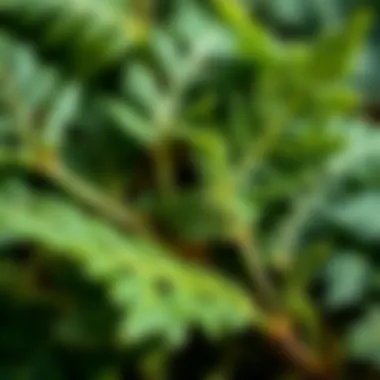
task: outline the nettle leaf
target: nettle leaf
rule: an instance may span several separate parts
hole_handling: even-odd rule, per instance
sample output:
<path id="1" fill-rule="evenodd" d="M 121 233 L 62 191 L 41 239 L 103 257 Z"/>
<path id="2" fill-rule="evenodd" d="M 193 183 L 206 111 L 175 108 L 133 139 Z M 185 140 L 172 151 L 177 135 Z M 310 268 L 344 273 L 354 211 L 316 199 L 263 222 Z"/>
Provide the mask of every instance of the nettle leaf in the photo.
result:
<path id="1" fill-rule="evenodd" d="M 360 253 L 350 252 L 345 252 L 334 255 L 328 264 L 324 274 L 328 288 L 325 300 L 325 306 L 330 309 L 338 309 L 359 304 L 367 294 L 370 287 L 371 277 L 371 268 L 369 263 L 364 255 Z"/>
<path id="2" fill-rule="evenodd" d="M 137 238 L 123 236 L 106 224 L 87 215 L 79 209 L 57 198 L 37 195 L 32 192 L 21 198 L 11 191 L 3 189 L 0 199 L 0 228 L 6 233 L 35 242 L 48 249 L 46 258 L 62 258 L 77 264 L 82 268 L 87 280 L 102 285 L 106 289 L 112 301 L 126 317 L 121 322 L 119 339 L 124 344 L 130 341 L 140 341 L 156 335 L 179 344 L 186 336 L 185 331 L 192 326 L 199 326 L 212 337 L 216 334 L 220 336 L 248 326 L 258 320 L 260 314 L 253 304 L 249 295 L 238 286 L 219 275 L 187 264 L 176 259 L 163 249 L 151 243 L 141 241 Z"/>

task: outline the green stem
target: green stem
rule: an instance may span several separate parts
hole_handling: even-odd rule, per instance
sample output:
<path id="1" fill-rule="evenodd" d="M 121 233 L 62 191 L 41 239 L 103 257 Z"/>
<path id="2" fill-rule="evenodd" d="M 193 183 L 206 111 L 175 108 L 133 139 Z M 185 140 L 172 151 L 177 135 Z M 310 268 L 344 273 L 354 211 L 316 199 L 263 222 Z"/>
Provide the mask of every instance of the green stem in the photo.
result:
<path id="1" fill-rule="evenodd" d="M 148 234 L 147 228 L 144 223 L 141 217 L 121 204 L 115 201 L 93 187 L 72 172 L 66 167 L 60 164 L 51 165 L 50 167 L 48 164 L 42 172 L 44 174 L 75 198 L 91 207 L 100 214 L 124 228 L 128 230 L 136 230 L 145 234 Z"/>
<path id="2" fill-rule="evenodd" d="M 240 181 L 244 181 L 247 177 L 249 173 L 257 169 L 261 165 L 272 150 L 278 139 L 283 131 L 283 128 L 286 124 L 288 117 L 274 120 L 268 127 L 266 132 L 257 145 L 253 147 L 243 159 L 240 169 L 238 173 L 238 177 Z"/>
<path id="3" fill-rule="evenodd" d="M 170 154 L 169 147 L 165 141 L 161 141 L 159 145 L 155 147 L 153 151 L 153 155 L 155 163 L 155 167 L 156 181 L 160 195 L 163 200 L 169 200 L 175 193 L 175 185 L 173 176 L 174 172 L 173 164 L 173 160 Z"/>
<path id="4" fill-rule="evenodd" d="M 253 284 L 256 287 L 258 295 L 262 304 L 268 310 L 276 312 L 279 310 L 279 304 L 275 290 L 269 278 L 264 264 L 261 259 L 260 253 L 255 246 L 253 239 L 250 233 L 246 232 L 238 234 L 235 240 L 238 246 L 240 255 Z"/>
<path id="5" fill-rule="evenodd" d="M 154 236 L 147 226 L 141 215 L 131 210 L 123 204 L 116 201 L 100 191 L 82 179 L 60 162 L 56 157 L 54 153 L 38 155 L 39 154 L 29 154 L 25 155 L 21 152 L 8 150 L 10 151 L 0 152 L 0 166 L 16 165 L 22 168 L 41 174 L 55 183 L 74 198 L 85 204 L 99 214 L 118 225 L 125 230 L 129 231 L 133 230 L 150 238 Z"/>

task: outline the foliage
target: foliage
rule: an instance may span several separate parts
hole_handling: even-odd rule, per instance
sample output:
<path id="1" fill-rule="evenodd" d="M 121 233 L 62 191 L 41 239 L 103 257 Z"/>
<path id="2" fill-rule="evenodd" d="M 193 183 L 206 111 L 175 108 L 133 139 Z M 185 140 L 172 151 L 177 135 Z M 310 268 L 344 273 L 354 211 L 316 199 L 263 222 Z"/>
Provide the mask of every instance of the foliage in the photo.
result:
<path id="1" fill-rule="evenodd" d="M 245 0 L 255 11 L 260 13 L 267 23 L 268 23 L 285 38 L 306 40 L 311 38 L 316 33 L 322 29 L 335 29 L 344 22 L 347 16 L 358 6 L 365 4 L 370 5 L 373 10 L 373 17 L 374 21 L 368 38 L 365 44 L 362 54 L 357 56 L 357 65 L 353 79 L 355 86 L 363 95 L 365 103 L 372 107 L 377 107 L 379 100 L 379 92 L 378 92 L 380 77 L 376 68 L 378 58 L 380 53 L 378 48 L 379 30 L 379 6 L 378 2 L 372 0 L 364 2 L 357 0 L 312 0 L 307 2 L 300 0 L 270 0 L 266 1 L 258 0 Z"/>
<path id="2" fill-rule="evenodd" d="M 360 98 L 354 91 L 351 78 L 369 26 L 369 13 L 360 9 L 346 17 L 335 31 L 326 26 L 311 40 L 280 39 L 270 28 L 268 18 L 258 11 L 256 19 L 238 0 L 168 1 L 152 10 L 147 2 L 106 1 L 16 0 L 0 2 L 0 17 L 3 21 L 0 37 L 0 251 L 0 298 L 4 311 L 0 328 L 0 377 L 6 379 L 53 379 L 195 378 L 246 378 L 247 374 L 277 380 L 288 371 L 301 378 L 347 378 L 351 366 L 359 360 L 368 368 L 378 367 L 378 340 L 371 332 L 378 322 L 379 263 L 375 255 L 379 241 L 378 150 L 379 132 L 360 117 Z M 286 365 L 274 352 L 265 342 L 280 346 Z"/>

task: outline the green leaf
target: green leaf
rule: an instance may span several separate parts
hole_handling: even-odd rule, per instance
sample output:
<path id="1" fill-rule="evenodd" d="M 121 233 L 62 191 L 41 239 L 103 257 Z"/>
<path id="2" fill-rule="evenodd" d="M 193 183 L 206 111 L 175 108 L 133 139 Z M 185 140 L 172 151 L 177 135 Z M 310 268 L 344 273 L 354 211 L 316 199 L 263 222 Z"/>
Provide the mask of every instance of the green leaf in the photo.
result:
<path id="1" fill-rule="evenodd" d="M 41 38 L 35 38 L 34 41 L 45 46 L 63 46 L 68 47 L 71 54 L 70 59 L 75 63 L 76 67 L 84 67 L 88 70 L 96 71 L 115 60 L 120 58 L 134 45 L 140 43 L 140 37 L 136 30 L 135 20 L 126 13 L 125 4 L 115 1 L 93 0 L 68 1 L 58 0 L 16 0 L 12 1 L 1 1 L 0 6 L 0 16 L 5 17 L 12 17 L 28 31 L 34 31 L 37 26 L 42 27 L 44 32 L 40 34 Z M 94 46 L 96 51 L 94 55 Z"/>
<path id="2" fill-rule="evenodd" d="M 282 58 L 283 51 L 281 46 L 277 40 L 272 36 L 270 32 L 263 27 L 258 20 L 256 20 L 249 16 L 249 12 L 236 0 L 213 0 L 215 7 L 218 12 L 234 30 L 241 39 L 245 50 L 253 59 L 266 64 L 276 62 Z"/>
<path id="3" fill-rule="evenodd" d="M 218 209 L 210 202 L 208 202 L 205 196 L 199 192 L 183 194 L 171 198 L 170 202 L 161 202 L 154 198 L 146 208 L 152 215 L 156 215 L 169 230 L 174 232 L 178 236 L 184 239 L 189 239 L 199 241 L 207 239 L 220 237 L 228 225 L 229 219 L 226 219 Z"/>
<path id="4" fill-rule="evenodd" d="M 325 278 L 327 283 L 328 289 L 324 304 L 330 309 L 338 309 L 360 304 L 360 303 L 367 294 L 370 285 L 371 269 L 369 264 L 363 254 L 351 252 L 345 252 L 334 255 L 328 265 L 325 272 Z"/>
<path id="5" fill-rule="evenodd" d="M 160 90 L 157 82 L 152 71 L 147 67 L 142 64 L 135 63 L 127 68 L 126 81 L 125 79 L 124 89 L 126 93 L 130 93 L 148 109 L 153 111 L 160 100 L 161 96 Z"/>
<path id="6" fill-rule="evenodd" d="M 344 78 L 351 73 L 355 62 L 355 58 L 363 45 L 370 23 L 370 10 L 359 10 L 350 17 L 343 29 L 338 31 L 338 33 L 321 36 L 319 40 L 313 49 L 310 56 L 309 69 L 309 74 L 312 81 L 317 84 L 320 83 L 333 82 Z M 328 55 L 330 59 L 325 59 Z"/>
<path id="7" fill-rule="evenodd" d="M 152 127 L 151 123 L 143 117 L 138 114 L 132 107 L 120 101 L 116 100 L 111 100 L 106 102 L 106 108 L 109 115 L 114 119 L 116 123 L 121 129 L 125 134 L 141 143 L 146 146 L 148 146 L 155 141 L 157 137 L 157 133 Z"/>
<path id="8" fill-rule="evenodd" d="M 378 368 L 380 368 L 380 308 L 375 306 L 370 308 L 366 314 L 351 330 L 347 338 L 348 352 L 350 357 L 361 360 L 374 365 Z"/>
<path id="9" fill-rule="evenodd" d="M 160 65 L 169 79 L 174 79 L 178 78 L 182 70 L 182 66 L 184 62 L 184 57 L 180 52 L 176 43 L 177 42 L 169 33 L 164 30 L 160 29 L 155 29 L 152 34 L 151 41 L 151 47 Z"/>
<path id="10" fill-rule="evenodd" d="M 50 105 L 50 109 L 45 119 L 45 122 L 43 128 L 43 134 L 42 138 L 47 147 L 56 148 L 63 143 L 65 133 L 70 124 L 74 119 L 77 114 L 81 104 L 82 91 L 81 84 L 76 82 L 72 82 L 67 84 L 61 89 L 56 97 Z"/>
<path id="11" fill-rule="evenodd" d="M 259 319 L 259 313 L 253 305 L 250 296 L 237 285 L 232 283 L 218 274 L 188 265 L 153 244 L 141 243 L 139 239 L 123 236 L 106 224 L 87 215 L 82 211 L 59 199 L 45 196 L 41 197 L 31 192 L 22 198 L 4 189 L 0 198 L 0 226 L 3 231 L 23 239 L 31 240 L 48 249 L 45 254 L 47 259 L 64 259 L 80 266 L 88 281 L 104 286 L 112 303 L 122 311 L 126 318 L 120 327 L 124 332 L 120 337 L 125 344 L 131 336 L 138 340 L 158 334 L 164 338 L 171 335 L 172 328 L 178 338 L 178 331 L 194 324 L 199 326 L 207 333 L 219 326 L 218 331 L 222 335 L 250 325 Z M 209 323 L 211 314 L 214 322 Z"/>
<path id="12" fill-rule="evenodd" d="M 279 18 L 282 22 L 289 23 L 296 23 L 304 20 L 307 13 L 308 8 L 308 4 L 302 1 L 296 0 L 272 0 L 267 3 L 267 7 L 270 8 L 271 14 L 275 14 L 277 18 Z"/>
<path id="13" fill-rule="evenodd" d="M 380 194 L 376 191 L 367 191 L 340 202 L 330 207 L 327 216 L 330 221 L 341 228 L 347 231 L 358 238 L 368 242 L 372 242 L 379 241 L 380 233 Z"/>
<path id="14" fill-rule="evenodd" d="M 236 43 L 233 36 L 227 28 L 223 27 L 213 19 L 208 16 L 195 2 L 182 2 L 173 23 L 175 30 L 179 32 L 177 33 L 190 43 L 191 49 L 196 51 L 201 50 L 208 57 L 226 57 L 233 55 Z"/>

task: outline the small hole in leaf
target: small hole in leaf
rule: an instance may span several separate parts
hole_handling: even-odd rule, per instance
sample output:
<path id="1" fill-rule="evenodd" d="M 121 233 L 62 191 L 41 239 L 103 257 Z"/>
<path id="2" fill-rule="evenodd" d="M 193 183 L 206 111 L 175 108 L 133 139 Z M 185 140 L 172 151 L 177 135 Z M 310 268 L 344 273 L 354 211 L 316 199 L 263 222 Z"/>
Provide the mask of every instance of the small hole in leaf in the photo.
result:
<path id="1" fill-rule="evenodd" d="M 174 287 L 173 283 L 169 280 L 165 278 L 159 278 L 154 281 L 154 286 L 159 295 L 164 296 L 169 296 L 173 293 L 174 289 Z"/>
<path id="2" fill-rule="evenodd" d="M 113 271 L 111 275 L 110 276 L 112 279 L 117 281 L 120 279 L 125 279 L 128 281 L 138 277 L 137 274 L 136 268 L 135 268 L 132 266 L 124 266 L 126 267 L 122 267 L 118 270 Z"/>
<path id="3" fill-rule="evenodd" d="M 208 305 L 214 302 L 215 298 L 211 293 L 201 292 L 203 293 L 199 293 L 198 297 L 201 303 L 208 304 Z"/>
<path id="4" fill-rule="evenodd" d="M 127 266 L 129 267 L 124 267 L 123 270 L 123 276 L 126 277 L 132 277 L 136 275 L 136 269 L 131 266 Z"/>

